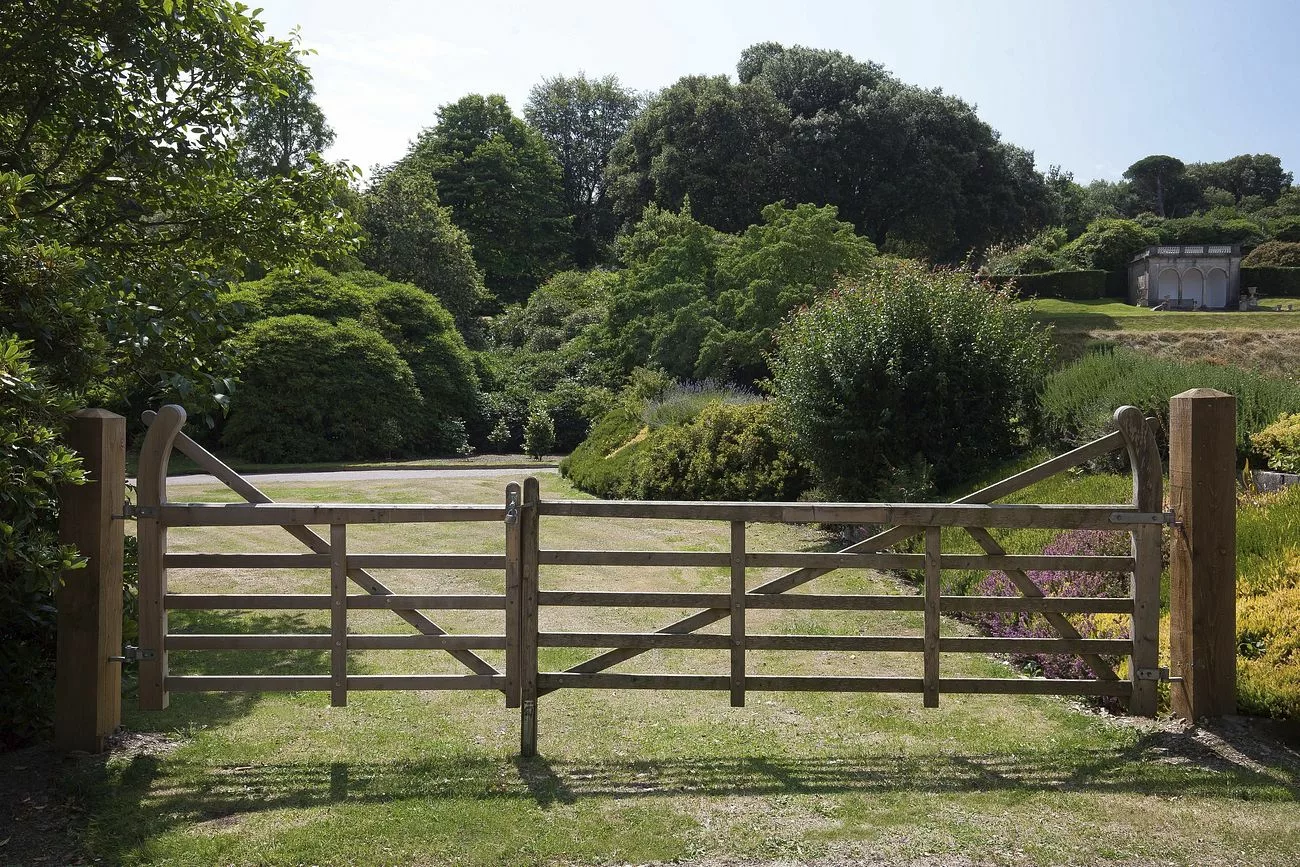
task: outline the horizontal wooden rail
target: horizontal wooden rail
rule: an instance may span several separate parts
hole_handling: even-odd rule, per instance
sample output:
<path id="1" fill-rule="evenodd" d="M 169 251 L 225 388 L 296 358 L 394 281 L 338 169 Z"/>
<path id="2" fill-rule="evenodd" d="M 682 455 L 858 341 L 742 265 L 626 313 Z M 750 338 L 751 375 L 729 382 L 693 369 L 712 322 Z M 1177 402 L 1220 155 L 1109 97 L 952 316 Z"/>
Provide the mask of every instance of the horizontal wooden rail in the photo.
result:
<path id="1" fill-rule="evenodd" d="M 1101 681 L 1077 679 L 1011 678 L 940 678 L 937 683 L 940 694 L 1077 695 L 1110 696 L 1126 697 L 1131 694 L 1132 686 L 1129 681 Z M 538 687 L 550 691 L 567 688 L 614 689 L 645 689 L 725 691 L 730 689 L 730 678 L 724 675 L 626 674 L 558 672 L 552 673 L 538 673 Z M 888 677 L 782 676 L 750 675 L 745 679 L 748 691 L 803 691 L 921 693 L 924 687 L 923 678 Z"/>
<path id="2" fill-rule="evenodd" d="M 1134 561 L 1132 557 L 1101 556 L 1010 555 L 946 554 L 940 558 L 940 568 L 947 570 L 1003 570 L 1008 569 L 1074 571 L 1132 572 Z M 729 553 L 595 550 L 540 550 L 539 558 L 540 565 L 579 566 L 632 566 L 727 567 L 731 562 Z M 924 569 L 924 554 L 807 552 L 755 552 L 745 554 L 744 561 L 747 568 L 801 568 Z"/>
<path id="3" fill-rule="evenodd" d="M 347 524 L 460 522 L 500 522 L 505 519 L 504 506 L 465 504 L 436 505 L 396 504 L 359 505 L 353 504 L 236 503 L 232 504 L 192 503 L 166 503 L 155 507 L 142 507 L 135 510 L 136 517 L 157 517 L 164 526 L 289 526 Z"/>
<path id="4" fill-rule="evenodd" d="M 940 606 L 944 613 L 981 612 L 1132 613 L 1132 598 L 1104 597 L 1001 597 L 939 596 Z M 727 609 L 730 603 L 730 594 L 696 592 L 540 591 L 539 605 L 561 607 L 705 607 L 711 609 Z M 746 606 L 751 609 L 873 611 L 924 611 L 924 599 L 918 596 L 884 595 L 771 594 L 750 592 L 746 596 Z"/>
<path id="5" fill-rule="evenodd" d="M 222 692 L 233 691 L 256 692 L 281 691 L 330 691 L 333 678 L 329 675 L 273 675 L 215 676 L 186 675 L 166 677 L 167 690 L 178 692 Z M 503 675 L 352 675 L 346 678 L 346 690 L 454 690 L 494 690 L 504 688 L 506 679 Z"/>
<path id="6" fill-rule="evenodd" d="M 1170 519 L 1166 513 L 1139 511 L 1129 504 L 1100 505 L 1002 504 L 995 505 L 938 503 L 920 504 L 879 503 L 860 504 L 630 501 L 571 500 L 541 500 L 537 507 L 540 515 L 549 516 L 735 521 L 785 523 L 874 524 L 899 524 L 914 527 L 955 526 L 964 527 L 1128 530 L 1135 524 L 1165 524 Z"/>
<path id="7" fill-rule="evenodd" d="M 730 606 L 730 595 L 726 593 L 680 592 L 571 591 L 539 591 L 537 604 L 545 606 L 598 607 L 694 607 L 699 606 L 725 608 Z"/>
<path id="8" fill-rule="evenodd" d="M 287 568 L 310 569 L 329 569 L 332 558 L 327 554 L 259 553 L 237 554 L 206 553 L 168 553 L 164 563 L 170 568 L 218 568 L 270 569 Z M 346 561 L 348 568 L 381 569 L 467 569 L 502 570 L 505 566 L 505 556 L 492 554 L 347 554 Z"/>
<path id="9" fill-rule="evenodd" d="M 168 610 L 311 610 L 331 608 L 331 596 L 327 594 L 167 594 L 164 598 L 164 607 Z M 378 595 L 346 595 L 348 609 L 433 609 L 480 610 L 505 609 L 506 597 L 502 595 L 418 595 L 400 594 Z"/>
<path id="10" fill-rule="evenodd" d="M 999 612 L 1003 613 L 1026 612 L 1059 613 L 1103 613 L 1132 614 L 1134 605 L 1132 598 L 1104 597 L 989 597 L 967 596 L 941 596 L 940 600 L 941 610 L 945 613 Z"/>
<path id="11" fill-rule="evenodd" d="M 331 637 L 328 633 L 314 634 L 202 634 L 172 633 L 165 637 L 164 646 L 169 650 L 246 650 L 301 649 L 325 650 L 330 648 Z M 346 650 L 450 649 L 505 649 L 505 637 L 499 635 L 350 634 L 345 638 Z"/>

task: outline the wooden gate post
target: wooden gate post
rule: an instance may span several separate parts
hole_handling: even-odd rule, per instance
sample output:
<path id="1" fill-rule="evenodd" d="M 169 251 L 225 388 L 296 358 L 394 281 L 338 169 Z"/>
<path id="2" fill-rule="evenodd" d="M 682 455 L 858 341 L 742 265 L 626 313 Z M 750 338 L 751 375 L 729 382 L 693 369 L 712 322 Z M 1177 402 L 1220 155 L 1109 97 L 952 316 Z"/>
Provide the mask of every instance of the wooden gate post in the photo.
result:
<path id="1" fill-rule="evenodd" d="M 1170 467 L 1171 505 L 1176 519 L 1171 555 L 1170 620 L 1171 673 L 1182 680 L 1171 685 L 1172 712 L 1188 721 L 1236 712 L 1236 643 L 1235 620 L 1236 544 L 1236 398 L 1214 389 L 1198 388 L 1174 396 L 1170 403 Z"/>
<path id="2" fill-rule="evenodd" d="M 1131 588 L 1134 610 L 1131 620 L 1132 652 L 1130 658 L 1130 679 L 1132 690 L 1129 701 L 1129 712 L 1135 715 L 1155 717 L 1158 703 L 1160 598 L 1162 563 L 1162 529 L 1156 525 L 1138 525 L 1130 531 L 1131 550 L 1135 560 Z M 1142 412 L 1133 406 L 1124 406 L 1115 411 L 1114 420 L 1125 441 L 1133 483 L 1133 505 L 1142 512 L 1159 512 L 1163 510 L 1163 476 L 1159 445 Z"/>
<path id="3" fill-rule="evenodd" d="M 536 755 L 537 731 L 538 663 L 539 525 L 538 505 L 540 497 L 538 479 L 529 476 L 524 482 L 519 512 L 521 556 L 520 583 L 520 661 L 521 757 L 530 758 Z"/>
<path id="4" fill-rule="evenodd" d="M 65 571 L 56 594 L 57 622 L 55 700 L 55 740 L 57 750 L 96 752 L 104 750 L 105 740 L 121 722 L 121 667 L 115 659 L 122 655 L 123 509 L 125 498 L 125 418 L 103 409 L 88 409 L 72 414 L 66 442 L 82 457 L 87 483 L 60 487 L 60 542 L 75 546 L 87 560 L 85 568 Z"/>

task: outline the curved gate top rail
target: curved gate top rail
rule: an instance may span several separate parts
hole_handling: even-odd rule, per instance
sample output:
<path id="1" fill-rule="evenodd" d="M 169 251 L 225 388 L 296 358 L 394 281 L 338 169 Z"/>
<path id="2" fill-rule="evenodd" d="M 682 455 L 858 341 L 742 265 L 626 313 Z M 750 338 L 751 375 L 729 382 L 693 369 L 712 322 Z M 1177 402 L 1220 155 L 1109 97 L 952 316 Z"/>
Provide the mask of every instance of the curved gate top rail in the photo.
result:
<path id="1" fill-rule="evenodd" d="M 184 410 L 169 405 L 144 417 L 149 429 L 141 454 L 137 506 L 140 572 L 140 703 L 146 710 L 165 707 L 172 690 L 328 690 L 337 706 L 355 689 L 490 689 L 503 691 L 508 707 L 521 707 L 521 751 L 535 752 L 538 697 L 560 688 L 663 688 L 725 690 L 737 706 L 752 689 L 921 692 L 926 706 L 937 706 L 941 692 L 1086 694 L 1122 696 L 1136 714 L 1155 714 L 1162 527 L 1173 519 L 1163 508 L 1163 477 L 1156 439 L 1137 408 L 1118 409 L 1114 432 L 950 503 L 764 503 L 615 501 L 542 499 L 536 479 L 507 485 L 503 504 L 374 505 L 275 502 L 183 433 Z M 548 550 L 540 547 L 539 516 L 720 521 L 730 524 L 729 551 Z M 729 569 L 729 593 L 695 593 L 541 590 L 541 566 L 703 566 Z M 504 526 L 503 554 L 349 553 L 349 524 L 500 521 Z M 922 677 L 815 677 L 748 674 L 745 654 L 751 650 L 903 651 L 922 654 Z M 922 636 L 758 635 L 745 629 L 748 609 L 919 611 L 925 616 Z M 1131 502 L 1107 505 L 995 504 L 991 502 L 1103 454 L 1125 449 L 1134 478 Z M 169 675 L 168 650 L 328 649 L 331 673 L 318 675 L 213 677 Z M 168 568 L 329 568 L 328 594 L 176 594 L 167 589 Z M 169 635 L 168 610 L 217 609 L 329 609 L 330 632 L 310 635 Z M 1079 654 L 1097 679 L 940 678 L 941 652 L 1050 652 Z M 697 607 L 701 610 L 651 633 L 546 632 L 538 630 L 538 609 L 545 607 Z M 1128 531 L 1133 551 L 1125 557 L 1011 555 L 1001 547 L 989 528 L 1103 529 Z M 754 552 L 746 547 L 746 522 L 868 524 L 890 527 L 838 552 Z M 167 550 L 168 527 L 281 526 L 310 553 L 172 553 Z M 914 569 L 925 574 L 921 596 L 782 594 L 839 568 Z M 503 594 L 396 594 L 370 570 L 431 568 L 501 570 Z M 466 675 L 351 675 L 347 669 L 348 650 L 399 649 L 445 650 L 470 670 Z M 1026 610 L 1043 614 L 1058 638 L 942 637 L 942 613 Z M 1029 573 L 1044 569 L 1130 572 L 1132 594 L 1124 599 L 1047 597 Z M 654 648 L 726 650 L 731 663 L 728 674 L 628 674 L 607 669 Z M 167 498 L 166 462 L 175 447 L 248 501 L 240 504 L 174 503 Z M 946 569 L 1002 570 L 1022 595 L 1015 598 L 941 595 L 940 572 Z M 424 612 L 450 609 L 501 610 L 505 626 L 499 635 L 450 635 Z M 1066 614 L 1106 611 L 1131 618 L 1129 639 L 1083 639 Z M 349 610 L 390 609 L 418 631 L 407 635 L 367 635 L 348 632 Z M 539 669 L 539 647 L 609 649 L 562 672 Z M 962 527 L 984 553 L 944 554 L 940 530 Z M 793 570 L 751 588 L 747 569 L 776 567 Z M 893 553 L 887 549 L 916 534 L 924 537 L 924 554 Z M 1129 656 L 1129 678 L 1121 681 L 1104 656 Z M 729 634 L 696 634 L 701 628 L 727 618 Z M 503 651 L 504 670 L 484 659 L 477 650 Z M 309 528 L 329 525 L 328 539 Z"/>

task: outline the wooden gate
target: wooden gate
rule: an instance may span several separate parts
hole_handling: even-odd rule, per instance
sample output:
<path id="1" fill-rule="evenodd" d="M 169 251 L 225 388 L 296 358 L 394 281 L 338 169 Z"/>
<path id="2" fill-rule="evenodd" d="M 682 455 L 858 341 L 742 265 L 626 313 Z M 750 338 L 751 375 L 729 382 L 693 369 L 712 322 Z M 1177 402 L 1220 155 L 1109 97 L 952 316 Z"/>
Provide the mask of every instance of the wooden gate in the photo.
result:
<path id="1" fill-rule="evenodd" d="M 333 705 L 345 705 L 350 689 L 486 689 L 503 691 L 507 707 L 521 707 L 521 752 L 531 756 L 536 751 L 538 698 L 559 688 L 723 690 L 738 707 L 750 691 L 919 692 L 926 707 L 936 707 L 943 693 L 1098 695 L 1122 697 L 1134 714 L 1155 715 L 1157 681 L 1166 675 L 1158 666 L 1162 526 L 1173 520 L 1163 509 L 1161 460 L 1155 437 L 1138 409 L 1118 409 L 1113 433 L 948 504 L 650 502 L 542 499 L 536 479 L 507 486 L 503 505 L 278 504 L 180 432 L 186 416 L 179 407 L 165 407 L 154 417 L 141 455 L 137 517 L 140 555 L 140 700 L 143 708 L 163 708 L 171 691 L 329 690 Z M 547 549 L 541 546 L 540 517 L 663 519 L 724 522 L 730 527 L 730 549 L 723 552 Z M 348 527 L 359 523 L 498 522 L 503 525 L 501 554 L 356 554 L 348 551 Z M 722 567 L 731 574 L 728 593 L 583 591 L 543 588 L 540 571 L 568 566 Z M 1131 502 L 1108 505 L 994 504 L 996 500 L 1078 465 L 1116 451 L 1126 451 L 1134 480 Z M 758 634 L 746 629 L 747 610 L 920 611 L 924 626 L 920 637 Z M 918 653 L 922 659 L 921 677 L 757 675 L 748 671 L 746 653 L 755 650 Z M 329 594 L 176 594 L 167 589 L 167 568 L 329 568 Z M 168 672 L 169 650 L 328 649 L 329 675 L 172 676 Z M 168 635 L 168 610 L 215 609 L 329 609 L 330 632 L 314 635 Z M 1074 654 L 1082 657 L 1096 679 L 944 678 L 939 655 L 952 652 Z M 310 549 L 310 554 L 173 553 L 166 550 L 169 526 L 278 526 Z M 1129 531 L 1133 545 L 1127 556 L 1009 555 L 988 530 L 998 528 L 1087 529 Z M 699 608 L 698 612 L 651 632 L 558 632 L 539 629 L 539 613 L 550 606 Z M 769 552 L 749 550 L 746 527 L 750 522 L 854 524 L 890 527 L 838 552 Z M 502 593 L 489 595 L 395 594 L 370 569 L 488 569 L 503 574 Z M 347 671 L 348 650 L 400 648 L 448 651 L 469 670 L 465 675 L 355 675 Z M 835 569 L 913 569 L 925 576 L 920 596 L 787 593 Z M 1040 612 L 1057 633 L 1057 638 L 1003 638 L 942 635 L 942 614 L 975 612 Z M 248 501 L 240 504 L 174 503 L 167 499 L 166 464 L 174 446 Z M 1048 597 L 1029 575 L 1034 570 L 1127 572 L 1133 577 L 1128 598 Z M 612 667 L 654 648 L 726 650 L 729 665 L 718 673 L 667 674 L 610 672 Z M 1015 598 L 942 595 L 942 570 L 1001 570 L 1022 594 Z M 502 630 L 496 634 L 450 635 L 422 611 L 482 609 L 503 611 Z M 388 609 L 416 628 L 417 635 L 357 634 L 348 632 L 348 612 L 359 609 Z M 1079 613 L 1125 614 L 1131 626 L 1128 639 L 1083 638 L 1065 615 Z M 559 671 L 541 670 L 538 648 L 607 649 L 584 662 Z M 980 555 L 944 553 L 940 531 L 944 527 L 963 528 L 983 551 Z M 747 570 L 775 567 L 791 570 L 751 588 Z M 915 535 L 924 536 L 924 553 L 896 553 L 888 550 Z M 475 650 L 504 650 L 504 672 L 476 654 Z M 1128 677 L 1122 680 L 1103 655 L 1128 656 Z M 700 634 L 699 629 L 729 619 L 728 634 Z M 328 540 L 308 527 L 329 525 Z"/>

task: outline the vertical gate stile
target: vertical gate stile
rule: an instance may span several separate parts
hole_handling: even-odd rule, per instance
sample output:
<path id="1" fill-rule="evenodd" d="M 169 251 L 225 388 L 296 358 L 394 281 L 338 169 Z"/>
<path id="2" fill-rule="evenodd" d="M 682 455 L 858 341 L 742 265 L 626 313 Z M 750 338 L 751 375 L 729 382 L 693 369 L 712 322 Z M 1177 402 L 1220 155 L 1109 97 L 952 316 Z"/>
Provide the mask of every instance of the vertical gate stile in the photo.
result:
<path id="1" fill-rule="evenodd" d="M 1154 717 L 1157 709 L 1157 682 L 1155 678 L 1159 661 L 1160 581 L 1162 572 L 1161 531 L 1160 525 L 1138 525 L 1130 531 L 1134 564 L 1132 594 L 1134 609 L 1131 623 L 1132 649 L 1129 674 L 1132 687 L 1129 709 L 1132 714 Z M 1141 411 L 1135 407 L 1125 406 L 1115 412 L 1114 419 L 1125 440 L 1133 481 L 1133 504 L 1138 510 L 1159 513 L 1163 508 L 1163 474 L 1159 446 Z"/>
<path id="2" fill-rule="evenodd" d="M 940 527 L 932 526 L 925 529 L 924 629 L 923 634 L 923 686 L 924 706 L 928 708 L 939 707 L 940 590 L 941 539 Z"/>
<path id="3" fill-rule="evenodd" d="M 331 706 L 336 707 L 346 707 L 347 700 L 347 525 L 333 523 L 330 527 L 331 589 Z"/>
<path id="4" fill-rule="evenodd" d="M 731 521 L 730 569 L 731 573 L 730 596 L 730 660 L 731 664 L 730 687 L 730 702 L 733 707 L 745 707 L 746 677 L 746 611 L 745 604 L 746 582 L 746 552 L 745 521 Z"/>
<path id="5" fill-rule="evenodd" d="M 526 758 L 536 756 L 537 734 L 538 657 L 539 529 L 538 511 L 539 499 L 539 485 L 536 478 L 530 477 L 524 480 L 519 518 L 521 541 L 520 598 L 520 661 L 521 755 Z"/>
<path id="6" fill-rule="evenodd" d="M 520 598 L 521 584 L 521 521 L 520 514 L 521 488 L 518 482 L 511 482 L 506 487 L 505 542 L 506 565 L 505 576 L 505 635 L 506 643 L 505 662 L 506 674 L 505 707 L 516 708 L 520 706 L 521 660 L 520 656 L 521 610 Z"/>
<path id="7" fill-rule="evenodd" d="M 137 525 L 139 584 L 138 590 L 140 659 L 138 692 L 140 708 L 146 710 L 163 710 L 169 705 L 169 696 L 166 681 L 168 674 L 166 593 L 167 589 L 167 572 L 165 562 L 167 542 L 167 527 L 160 511 L 167 500 L 167 475 L 168 463 L 174 442 L 186 420 L 184 408 L 168 404 L 160 409 L 144 440 L 140 454 L 137 484 L 138 516 Z"/>

